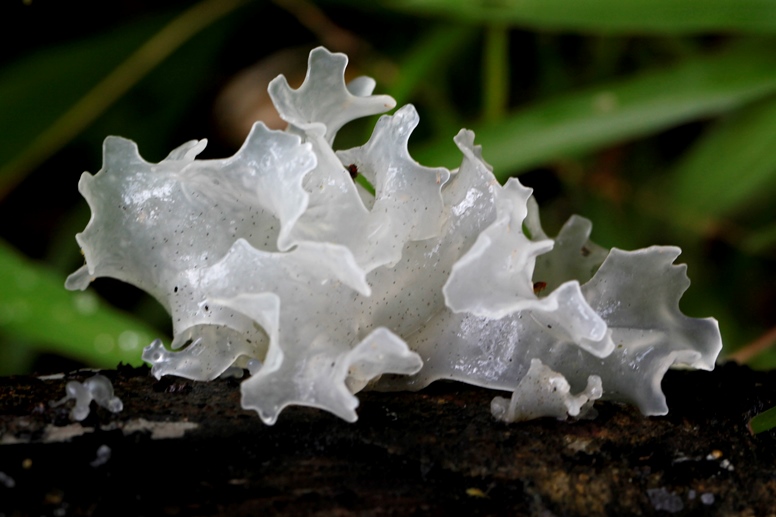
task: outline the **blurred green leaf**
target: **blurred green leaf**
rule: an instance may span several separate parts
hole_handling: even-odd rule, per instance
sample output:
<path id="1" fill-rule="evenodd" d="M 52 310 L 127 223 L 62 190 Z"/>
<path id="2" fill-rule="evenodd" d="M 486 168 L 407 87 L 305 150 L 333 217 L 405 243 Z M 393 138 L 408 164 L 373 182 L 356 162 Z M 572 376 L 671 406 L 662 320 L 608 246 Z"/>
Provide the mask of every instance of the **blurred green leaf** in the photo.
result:
<path id="1" fill-rule="evenodd" d="M 152 31 L 162 25 L 163 18 L 139 22 L 67 47 L 51 49 L 30 57 L 5 72 L 0 79 L 0 115 L 0 127 L 14 128 L 15 135 L 4 146 L 0 146 L 0 197 L 7 192 L 30 170 L 41 163 L 77 135 L 142 78 L 192 36 L 241 4 L 244 0 L 204 0 L 182 13 L 149 38 Z M 128 50 L 137 48 L 134 52 L 121 62 Z"/>
<path id="2" fill-rule="evenodd" d="M 753 43 L 715 55 L 684 60 L 675 66 L 644 72 L 635 76 L 543 101 L 517 112 L 498 123 L 475 127 L 476 142 L 483 146 L 485 158 L 493 165 L 498 178 L 503 181 L 510 175 L 552 160 L 654 133 L 682 123 L 722 113 L 776 92 L 776 55 L 770 42 Z M 422 163 L 451 166 L 458 165 L 451 142 L 447 138 L 422 147 L 412 154 Z"/>
<path id="3" fill-rule="evenodd" d="M 461 46 L 470 43 L 478 31 L 475 27 L 469 25 L 445 24 L 436 25 L 425 32 L 422 38 L 412 46 L 411 51 L 401 59 L 396 80 L 386 92 L 396 100 L 398 106 L 404 105 L 421 83 L 440 73 L 456 57 Z"/>
<path id="4" fill-rule="evenodd" d="M 29 343 L 22 339 L 16 338 L 12 339 L 4 335 L 0 335 L 0 356 L 2 359 L 0 362 L 0 375 L 13 375 L 20 372 L 31 371 L 33 368 L 34 361 L 37 355 L 34 349 Z"/>
<path id="5" fill-rule="evenodd" d="M 486 121 L 493 122 L 501 119 L 506 114 L 509 98 L 509 39 L 507 26 L 495 23 L 485 28 L 485 40 L 483 48 L 483 116 Z"/>
<path id="6" fill-rule="evenodd" d="M 210 107 L 201 105 L 203 95 L 211 94 L 209 90 L 218 82 L 213 76 L 213 70 L 217 68 L 217 61 L 223 54 L 224 43 L 233 31 L 238 17 L 234 16 L 211 25 L 195 35 L 166 59 L 164 63 L 152 70 L 87 129 L 82 133 L 87 142 L 102 142 L 107 135 L 115 133 L 117 127 L 121 129 L 121 136 L 136 141 L 142 155 L 151 161 L 162 160 L 170 150 L 189 138 L 203 138 L 199 126 L 184 130 L 180 136 L 182 121 L 205 119 L 210 115 Z"/>
<path id="7" fill-rule="evenodd" d="M 106 305 L 92 292 L 69 292 L 64 289 L 64 278 L 18 254 L 6 243 L 0 241 L 0 331 L 8 337 L 6 343 L 17 339 L 36 344 L 44 350 L 51 351 L 101 367 L 115 367 L 119 361 L 136 365 L 141 364 L 140 355 L 142 348 L 151 342 L 158 332 L 127 315 Z"/>
<path id="8" fill-rule="evenodd" d="M 757 415 L 750 420 L 749 425 L 750 430 L 753 434 L 757 434 L 761 432 L 767 431 L 775 427 L 776 427 L 776 407 L 775 407 Z"/>
<path id="9" fill-rule="evenodd" d="M 746 361 L 745 364 L 755 370 L 773 370 L 776 366 L 776 351 L 772 348 L 760 353 L 754 357 Z"/>
<path id="10" fill-rule="evenodd" d="M 776 98 L 771 97 L 762 102 L 755 103 L 735 112 L 719 122 L 685 154 L 670 176 L 674 204 L 685 212 L 701 218 L 719 218 L 776 192 L 776 107 Z"/>
<path id="11" fill-rule="evenodd" d="M 776 249 L 776 220 L 752 232 L 742 243 L 742 249 L 749 253 L 754 254 L 762 253 L 769 249 Z"/>
<path id="12" fill-rule="evenodd" d="M 29 56 L 2 70 L 0 77 L 0 127 L 7 128 L 0 142 L 0 190 L 7 190 L 9 185 L 16 182 L 24 171 L 9 167 L 32 142 L 114 68 L 120 62 L 160 27 L 168 17 L 154 17 L 102 34 L 64 45 L 49 48 Z"/>
<path id="13" fill-rule="evenodd" d="M 604 33 L 657 33 L 694 34 L 704 32 L 776 33 L 776 2 L 769 0 L 629 0 L 625 2 L 618 0 L 399 0 L 384 1 L 383 5 L 417 15 L 443 16 L 472 23 L 505 23 L 528 28 Z"/>

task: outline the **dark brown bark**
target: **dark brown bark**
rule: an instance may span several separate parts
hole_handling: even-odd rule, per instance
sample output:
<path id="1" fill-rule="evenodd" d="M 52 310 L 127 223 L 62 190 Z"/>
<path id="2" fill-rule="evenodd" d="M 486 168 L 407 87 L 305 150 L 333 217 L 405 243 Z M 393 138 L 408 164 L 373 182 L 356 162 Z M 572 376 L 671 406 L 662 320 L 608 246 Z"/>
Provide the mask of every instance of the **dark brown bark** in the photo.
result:
<path id="1" fill-rule="evenodd" d="M 549 419 L 509 425 L 495 421 L 488 412 L 493 392 L 456 383 L 440 383 L 418 393 L 360 393 L 359 422 L 350 425 L 323 411 L 300 407 L 284 410 L 275 426 L 265 426 L 254 413 L 240 410 L 238 380 L 199 383 L 169 377 L 157 382 L 143 369 L 122 368 L 106 372 L 124 403 L 124 411 L 115 415 L 93 405 L 91 415 L 81 423 L 69 422 L 69 405 L 53 408 L 47 403 L 62 398 L 67 379 L 83 380 L 92 373 L 77 372 L 64 379 L 42 380 L 32 377 L 0 378 L 0 515 L 260 515 L 264 514 L 325 515 L 489 515 L 776 515 L 776 433 L 749 434 L 747 419 L 776 402 L 776 376 L 729 364 L 712 372 L 669 372 L 663 384 L 671 410 L 667 417 L 645 417 L 632 407 L 608 403 L 597 404 L 599 415 L 595 420 L 561 422 Z M 178 431 L 179 437 L 159 438 L 160 434 Z"/>

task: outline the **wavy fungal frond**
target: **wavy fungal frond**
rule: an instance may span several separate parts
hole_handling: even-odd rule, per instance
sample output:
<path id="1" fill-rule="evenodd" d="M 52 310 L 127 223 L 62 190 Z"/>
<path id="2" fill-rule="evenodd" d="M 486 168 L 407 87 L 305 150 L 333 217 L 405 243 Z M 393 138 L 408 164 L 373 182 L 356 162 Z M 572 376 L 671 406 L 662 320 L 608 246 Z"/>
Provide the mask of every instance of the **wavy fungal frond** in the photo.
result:
<path id="1" fill-rule="evenodd" d="M 95 175 L 83 174 L 78 187 L 93 211 L 90 223 L 77 237 L 87 263 L 67 279 L 68 289 L 85 289 L 94 277 L 115 277 L 149 292 L 172 314 L 175 338 L 168 349 L 157 339 L 142 354 L 157 377 L 170 374 L 206 381 L 245 368 L 251 375 L 242 384 L 242 403 L 271 425 L 287 405 L 316 406 L 349 421 L 355 421 L 358 390 L 417 390 L 438 379 L 451 379 L 514 393 L 510 399 L 497 397 L 491 406 L 495 416 L 505 421 L 589 415 L 597 398 L 632 402 L 649 416 L 668 412 L 660 382 L 671 365 L 712 370 L 722 345 L 716 320 L 688 318 L 679 311 L 679 299 L 689 285 L 684 266 L 674 264 L 680 249 L 656 246 L 637 251 L 607 250 L 590 241 L 591 222 L 574 215 L 553 239 L 543 231 L 532 191 L 513 179 L 499 186 L 471 131 L 463 130 L 453 139 L 461 152 L 461 166 L 454 170 L 421 166 L 408 154 L 407 143 L 420 118 L 411 104 L 380 118 L 370 139 L 359 148 L 335 151 L 331 146 L 338 130 L 349 121 L 393 109 L 395 101 L 386 95 L 372 95 L 374 80 L 362 77 L 345 84 L 346 56 L 318 48 L 311 52 L 307 77 L 300 88 L 293 91 L 282 76 L 270 84 L 269 93 L 289 129 L 276 132 L 257 122 L 241 149 L 232 158 L 198 161 L 206 141 L 187 142 L 158 164 L 144 161 L 133 142 L 113 136 L 105 140 L 103 168 Z M 353 180 L 361 174 L 376 188 L 374 197 Z"/>

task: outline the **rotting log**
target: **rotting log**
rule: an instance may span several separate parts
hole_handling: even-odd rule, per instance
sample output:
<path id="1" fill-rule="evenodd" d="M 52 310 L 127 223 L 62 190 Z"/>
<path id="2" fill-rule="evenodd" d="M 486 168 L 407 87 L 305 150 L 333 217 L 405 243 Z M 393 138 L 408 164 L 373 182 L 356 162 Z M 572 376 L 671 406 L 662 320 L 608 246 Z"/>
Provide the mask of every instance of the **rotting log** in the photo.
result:
<path id="1" fill-rule="evenodd" d="M 360 393 L 359 421 L 351 425 L 323 411 L 298 407 L 286 408 L 275 426 L 265 426 L 254 413 L 240 410 L 239 380 L 231 379 L 202 383 L 175 378 L 153 379 L 146 368 L 123 367 L 106 372 L 125 408 L 116 415 L 94 405 L 88 418 L 80 423 L 69 421 L 69 405 L 51 407 L 49 402 L 62 398 L 67 380 L 83 380 L 93 373 L 80 371 L 53 380 L 26 376 L 0 378 L 0 515 L 261 515 L 265 514 L 322 515 L 599 515 L 776 515 L 776 433 L 749 434 L 747 419 L 776 402 L 776 373 L 762 373 L 729 363 L 712 372 L 669 371 L 663 383 L 671 412 L 665 417 L 643 417 L 634 407 L 599 402 L 597 419 L 563 422 L 550 419 L 508 425 L 492 419 L 489 409 L 492 391 L 450 382 L 437 383 L 418 393 Z"/>

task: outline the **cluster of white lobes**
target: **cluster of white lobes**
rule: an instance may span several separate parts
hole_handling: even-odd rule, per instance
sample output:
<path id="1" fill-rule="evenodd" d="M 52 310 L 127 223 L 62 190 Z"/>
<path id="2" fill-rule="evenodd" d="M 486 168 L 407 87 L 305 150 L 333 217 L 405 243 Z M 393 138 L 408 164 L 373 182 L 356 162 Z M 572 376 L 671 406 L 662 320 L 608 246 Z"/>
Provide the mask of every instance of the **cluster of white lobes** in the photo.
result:
<path id="1" fill-rule="evenodd" d="M 673 364 L 711 370 L 722 345 L 716 320 L 687 318 L 678 309 L 679 298 L 689 285 L 684 266 L 674 264 L 679 248 L 656 246 L 632 252 L 604 249 L 589 241 L 591 222 L 572 216 L 553 240 L 543 232 L 531 191 L 514 178 L 500 186 L 468 129 L 453 138 L 463 157 L 458 170 L 423 167 L 411 158 L 406 146 L 419 117 L 411 104 L 380 118 L 368 143 L 342 152 L 331 149 L 336 132 L 349 121 L 393 109 L 395 101 L 386 95 L 371 95 L 376 83 L 366 76 L 344 83 L 346 56 L 318 48 L 311 52 L 305 82 L 294 91 L 281 75 L 268 86 L 271 99 L 289 128 L 276 132 L 257 122 L 241 149 L 227 160 L 195 160 L 207 142 L 189 141 L 156 165 L 142 159 L 134 142 L 116 136 L 105 139 L 103 168 L 94 176 L 84 172 L 78 187 L 92 209 L 92 219 L 77 237 L 87 263 L 67 279 L 68 289 L 85 289 L 96 276 L 114 277 L 148 291 L 171 313 L 175 330 L 170 350 L 157 340 L 142 353 L 156 377 L 170 374 L 197 380 L 212 380 L 233 367 L 249 368 L 252 374 L 241 386 L 243 407 L 255 410 L 270 425 L 286 405 L 318 407 L 355 422 L 359 390 L 418 390 L 438 379 L 450 379 L 513 393 L 511 400 L 498 397 L 491 404 L 494 415 L 507 421 L 583 415 L 598 398 L 634 403 L 647 415 L 666 414 L 667 408 L 660 384 L 665 371 Z M 352 163 L 375 188 L 374 197 L 353 180 L 348 169 Z"/>

